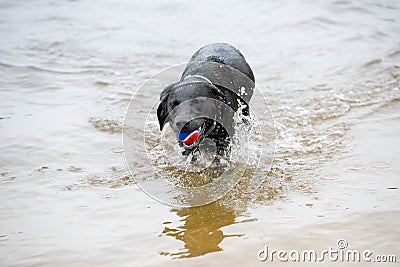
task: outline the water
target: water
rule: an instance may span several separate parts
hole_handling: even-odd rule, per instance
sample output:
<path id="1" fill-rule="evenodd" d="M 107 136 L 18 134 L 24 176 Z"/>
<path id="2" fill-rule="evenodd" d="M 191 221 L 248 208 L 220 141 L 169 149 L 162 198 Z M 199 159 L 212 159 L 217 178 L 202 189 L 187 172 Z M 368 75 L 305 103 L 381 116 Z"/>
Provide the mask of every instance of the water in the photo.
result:
<path id="1" fill-rule="evenodd" d="M 1 139 L 0 170 L 0 266 L 16 266 L 93 265 L 98 266 L 211 265 L 221 266 L 266 265 L 257 260 L 257 252 L 267 244 L 274 248 L 323 250 L 335 245 L 338 238 L 345 238 L 353 249 L 371 249 L 377 254 L 399 254 L 399 184 L 400 80 L 400 6 L 398 1 L 269 1 L 205 1 L 198 3 L 159 1 L 148 3 L 136 1 L 4 1 L 0 3 L 0 135 Z M 164 69 L 187 61 L 195 50 L 210 42 L 227 42 L 239 47 L 253 68 L 257 86 L 266 97 L 275 120 L 275 157 L 271 170 L 266 162 L 261 162 L 260 169 L 266 180 L 256 192 L 248 195 L 245 181 L 218 202 L 193 209 L 169 207 L 156 202 L 140 190 L 125 166 L 121 137 L 124 113 L 133 93 L 145 79 Z M 137 96 L 146 103 L 162 90 L 156 87 Z M 250 106 L 259 110 L 266 107 L 254 98 Z M 144 157 L 137 156 L 138 170 Z"/>

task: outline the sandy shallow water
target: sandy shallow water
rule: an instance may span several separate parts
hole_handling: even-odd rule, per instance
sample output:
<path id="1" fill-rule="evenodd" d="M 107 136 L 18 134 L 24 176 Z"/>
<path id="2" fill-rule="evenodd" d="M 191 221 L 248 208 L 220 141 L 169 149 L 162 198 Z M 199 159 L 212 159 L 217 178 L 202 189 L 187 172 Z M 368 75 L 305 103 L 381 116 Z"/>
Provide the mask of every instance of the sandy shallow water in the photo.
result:
<path id="1" fill-rule="evenodd" d="M 120 1 L 4 1 L 0 3 L 0 245 L 0 266 L 254 266 L 281 265 L 310 266 L 307 262 L 260 262 L 256 254 L 267 245 L 272 249 L 300 250 L 311 249 L 318 251 L 337 246 L 337 239 L 346 239 L 349 249 L 370 250 L 376 255 L 396 255 L 399 263 L 400 179 L 400 64 L 400 6 L 398 1 L 268 1 L 205 1 L 200 4 L 183 1 L 153 1 Z M 145 79 L 166 68 L 185 62 L 201 46 L 213 42 L 228 42 L 239 48 L 252 66 L 258 88 L 266 96 L 275 120 L 276 148 L 272 168 L 261 168 L 266 180 L 255 194 L 248 195 L 241 193 L 245 182 L 222 199 L 209 205 L 195 208 L 174 208 L 155 201 L 140 190 L 125 165 L 121 137 L 125 110 L 134 92 Z M 162 88 L 155 87 L 139 96 L 145 103 L 158 96 Z M 318 265 L 363 266 L 367 264 L 325 261 Z M 396 263 L 368 263 L 368 266 L 395 266 Z M 253 109 L 265 109 L 255 101 Z M 137 157 L 139 175 L 142 158 Z"/>

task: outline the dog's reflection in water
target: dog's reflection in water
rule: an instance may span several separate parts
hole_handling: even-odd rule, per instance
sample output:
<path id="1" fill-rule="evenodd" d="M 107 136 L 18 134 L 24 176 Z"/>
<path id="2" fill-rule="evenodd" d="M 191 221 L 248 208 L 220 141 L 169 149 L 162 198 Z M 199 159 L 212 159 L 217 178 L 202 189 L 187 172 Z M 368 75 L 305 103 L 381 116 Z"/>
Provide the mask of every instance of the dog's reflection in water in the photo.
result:
<path id="1" fill-rule="evenodd" d="M 174 258 L 184 258 L 200 256 L 208 253 L 220 251 L 223 249 L 219 245 L 226 237 L 237 236 L 241 235 L 225 235 L 221 229 L 223 227 L 235 223 L 236 214 L 234 210 L 228 207 L 221 205 L 220 202 L 213 202 L 213 203 L 203 206 L 191 208 L 173 209 L 172 211 L 182 218 L 181 222 L 182 225 L 175 227 L 171 227 L 169 222 L 167 223 L 162 233 L 164 235 L 172 237 L 180 241 L 184 242 L 184 249 L 175 253 L 163 252 L 162 254 L 171 256 Z"/>
<path id="2" fill-rule="evenodd" d="M 236 218 L 244 214 L 253 194 L 246 193 L 249 188 L 250 182 L 255 172 L 255 168 L 248 167 L 242 175 L 240 182 L 225 196 L 219 200 L 203 206 L 188 208 L 176 208 L 171 210 L 180 217 L 179 225 L 169 222 L 164 222 L 164 228 L 162 235 L 172 237 L 184 243 L 184 247 L 176 252 L 163 252 L 160 254 L 178 258 L 184 258 L 195 257 L 222 250 L 220 243 L 227 237 L 241 237 L 242 233 L 234 234 L 224 234 L 222 228 L 238 222 Z M 204 174 L 210 178 L 214 172 L 215 178 L 219 177 L 221 173 L 212 171 L 213 168 L 207 168 Z M 185 182 L 181 181 L 186 186 L 195 180 L 198 175 L 194 174 L 191 176 L 186 174 L 187 179 Z M 200 186 L 208 183 L 203 181 L 202 183 L 198 182 L 195 186 Z M 240 222 L 249 222 L 255 219 L 250 219 Z M 271 199 L 273 196 L 275 191 L 271 191 Z"/>

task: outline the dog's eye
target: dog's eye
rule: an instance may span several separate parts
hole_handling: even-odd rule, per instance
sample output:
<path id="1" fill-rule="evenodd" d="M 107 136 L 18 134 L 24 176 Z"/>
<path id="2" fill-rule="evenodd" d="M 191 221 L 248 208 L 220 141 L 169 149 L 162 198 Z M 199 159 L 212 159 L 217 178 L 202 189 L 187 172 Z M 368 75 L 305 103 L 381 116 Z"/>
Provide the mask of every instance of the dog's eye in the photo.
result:
<path id="1" fill-rule="evenodd" d="M 174 106 L 174 107 L 179 105 L 180 104 L 179 101 L 176 100 L 172 102 L 172 106 Z"/>

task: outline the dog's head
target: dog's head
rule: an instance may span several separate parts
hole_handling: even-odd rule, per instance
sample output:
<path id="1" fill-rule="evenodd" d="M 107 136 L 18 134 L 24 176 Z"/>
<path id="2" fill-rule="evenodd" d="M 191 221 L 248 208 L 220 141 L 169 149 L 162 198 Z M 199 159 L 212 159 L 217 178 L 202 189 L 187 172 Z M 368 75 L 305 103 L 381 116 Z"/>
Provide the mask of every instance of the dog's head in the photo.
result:
<path id="1" fill-rule="evenodd" d="M 188 83 L 179 82 L 169 86 L 161 93 L 159 106 L 157 112 L 160 128 L 161 131 L 168 122 L 176 135 L 180 145 L 184 147 L 186 151 L 192 151 L 196 149 L 201 142 L 212 130 L 216 123 L 215 117 L 220 113 L 219 101 L 225 102 L 225 97 L 222 91 L 217 87 L 209 83 L 198 82 Z"/>

